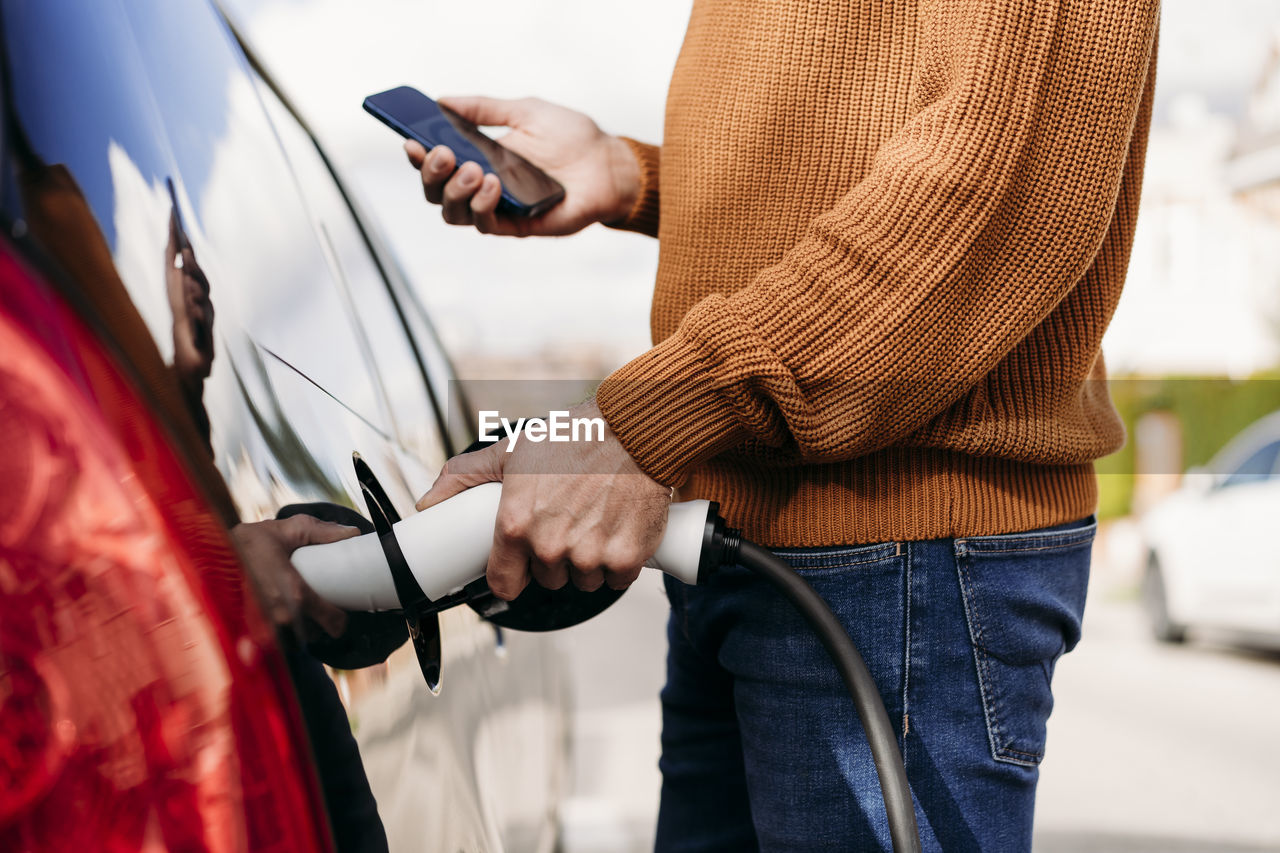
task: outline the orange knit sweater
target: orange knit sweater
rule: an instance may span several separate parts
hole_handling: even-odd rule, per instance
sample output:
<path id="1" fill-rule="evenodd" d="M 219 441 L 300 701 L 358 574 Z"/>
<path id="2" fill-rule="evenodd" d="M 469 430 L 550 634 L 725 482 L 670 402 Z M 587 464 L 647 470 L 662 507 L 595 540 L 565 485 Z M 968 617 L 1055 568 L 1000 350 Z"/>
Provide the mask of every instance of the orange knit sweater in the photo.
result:
<path id="1" fill-rule="evenodd" d="M 629 142 L 644 172 L 644 191 L 622 227 L 659 237 L 660 260 L 651 321 L 655 347 L 610 376 L 598 389 L 597 403 L 623 444 L 655 480 L 682 486 L 682 496 L 718 499 L 728 520 L 752 539 L 771 546 L 810 546 L 987 534 L 1037 528 L 1087 516 L 1097 503 L 1092 461 L 1120 447 L 1124 431 L 1106 392 L 1100 342 L 1122 289 L 1138 206 L 1154 75 L 1158 0 L 809 0 L 787 3 L 696 0 L 669 92 L 662 148 Z"/>

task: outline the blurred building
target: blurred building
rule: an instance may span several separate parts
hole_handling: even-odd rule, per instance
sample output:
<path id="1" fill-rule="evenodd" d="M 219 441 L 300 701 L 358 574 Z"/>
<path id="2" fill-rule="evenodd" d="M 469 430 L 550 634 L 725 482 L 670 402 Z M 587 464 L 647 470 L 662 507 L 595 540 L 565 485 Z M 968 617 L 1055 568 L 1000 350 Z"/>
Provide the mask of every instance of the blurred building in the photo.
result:
<path id="1" fill-rule="evenodd" d="M 1241 200 L 1280 226 L 1280 34 L 1278 32 L 1256 88 L 1251 97 L 1246 115 L 1240 126 L 1228 173 L 1230 184 Z"/>
<path id="2" fill-rule="evenodd" d="M 1104 344 L 1111 375 L 1168 375 L 1245 377 L 1280 363 L 1280 148 L 1280 40 L 1265 63 L 1262 78 L 1243 118 L 1219 110 L 1205 94 L 1191 90 L 1169 92 L 1168 107 L 1152 127 L 1141 211 L 1125 293 Z"/>
<path id="3" fill-rule="evenodd" d="M 1268 58 L 1252 96 L 1244 119 L 1240 125 L 1237 140 L 1229 166 L 1228 178 L 1237 198 L 1254 214 L 1264 219 L 1271 227 L 1272 246 L 1280 242 L 1280 29 L 1273 39 Z M 1269 299 L 1263 305 L 1263 318 L 1268 324 L 1274 340 L 1280 337 L 1280 276 L 1272 276 L 1267 283 Z"/>

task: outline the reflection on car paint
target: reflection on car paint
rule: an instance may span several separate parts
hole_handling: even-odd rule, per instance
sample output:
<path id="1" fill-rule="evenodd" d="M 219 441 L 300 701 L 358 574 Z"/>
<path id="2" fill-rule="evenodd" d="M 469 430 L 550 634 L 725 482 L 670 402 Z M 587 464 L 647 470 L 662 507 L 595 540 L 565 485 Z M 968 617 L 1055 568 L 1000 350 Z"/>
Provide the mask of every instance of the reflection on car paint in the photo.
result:
<path id="1" fill-rule="evenodd" d="M 173 345 L 172 366 L 177 377 L 189 413 L 195 422 L 211 455 L 212 451 L 209 416 L 203 402 L 204 384 L 210 374 L 215 356 L 214 325 L 215 312 L 211 297 L 210 282 L 200 266 L 183 224 L 172 182 L 168 182 L 172 205 L 164 257 L 164 273 L 168 300 L 173 319 L 172 335 Z"/>
<path id="2" fill-rule="evenodd" d="M 286 502 L 329 501 L 363 510 L 350 453 L 359 449 L 404 514 L 444 460 L 445 438 L 406 337 L 405 323 L 415 334 L 442 397 L 449 374 L 418 303 L 396 276 L 394 262 L 375 263 L 358 223 L 306 133 L 248 66 L 216 11 L 200 0 L 134 0 L 105 3 L 41 0 L 0 6 L 5 63 L 6 164 L 0 205 L 83 290 L 135 365 L 154 360 L 158 373 L 142 373 L 158 403 L 191 417 L 189 456 L 212 456 L 205 482 L 224 520 L 268 518 Z M 426 694 L 410 650 L 404 648 L 364 697 L 351 696 L 359 729 L 377 733 L 370 751 L 413 755 L 415 776 L 373 776 L 378 793 L 406 801 L 405 819 L 445 802 L 440 824 L 404 826 L 399 849 L 490 849 L 524 849 L 527 837 L 549 850 L 563 749 L 562 696 L 546 637 L 509 637 L 507 665 L 493 654 L 494 632 L 469 612 L 458 611 L 445 625 L 444 655 L 453 664 L 447 689 L 437 698 Z M 514 782 L 537 794 L 502 803 Z M 379 714 L 394 717 L 400 727 L 373 729 Z"/>

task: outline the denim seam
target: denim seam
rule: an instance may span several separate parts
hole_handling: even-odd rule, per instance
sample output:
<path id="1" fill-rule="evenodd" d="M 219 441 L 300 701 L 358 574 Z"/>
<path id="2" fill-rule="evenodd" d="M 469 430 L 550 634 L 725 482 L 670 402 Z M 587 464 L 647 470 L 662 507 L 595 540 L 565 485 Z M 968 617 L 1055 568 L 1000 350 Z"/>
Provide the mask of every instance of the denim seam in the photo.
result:
<path id="1" fill-rule="evenodd" d="M 991 537 L 977 537 L 955 539 L 955 545 L 960 549 L 985 553 L 998 553 L 1010 551 L 1028 551 L 1054 549 L 1092 541 L 1096 536 L 1096 524 L 1061 533 L 1047 534 L 1016 534 Z"/>
<path id="2" fill-rule="evenodd" d="M 1023 553 L 1061 550 L 1091 544 L 1091 539 L 1082 539 L 1077 541 L 1060 543 L 1038 547 L 1005 548 L 998 549 L 975 547 L 966 543 L 963 547 L 965 553 L 991 554 L 1012 553 Z"/>
<path id="3" fill-rule="evenodd" d="M 975 664 L 975 673 L 982 702 L 982 708 L 987 730 L 990 749 L 994 758 L 998 750 L 995 743 L 985 681 L 983 674 L 984 663 L 981 658 L 979 645 L 981 636 L 981 627 L 976 615 L 970 605 L 970 597 L 967 590 L 967 573 L 963 558 L 963 551 L 958 546 L 956 555 L 957 577 L 961 593 L 962 604 L 971 641 Z M 961 542 L 955 544 L 960 547 Z"/>
<path id="4" fill-rule="evenodd" d="M 679 607 L 679 628 L 685 639 L 689 643 L 690 647 L 696 650 L 696 645 L 693 640 L 689 629 L 688 600 L 688 595 L 687 588 L 682 585 L 679 589 L 681 601 Z M 674 608 L 674 602 L 672 604 Z"/>
<path id="5" fill-rule="evenodd" d="M 871 548 L 847 548 L 842 551 L 825 551 L 821 554 L 810 551 L 773 551 L 774 555 L 780 556 L 795 567 L 794 560 L 803 565 L 806 557 L 816 557 L 818 562 L 832 561 L 829 565 L 801 566 L 800 572 L 806 569 L 845 569 L 850 566 L 862 566 L 871 562 L 880 562 L 902 556 L 902 542 L 887 542 Z M 860 552 L 874 553 L 876 556 L 850 562 L 838 562 L 839 557 Z"/>
<path id="6" fill-rule="evenodd" d="M 838 562 L 826 565 L 816 565 L 808 566 L 802 565 L 796 568 L 800 570 L 828 568 L 847 568 L 871 563 L 882 562 L 893 559 L 899 555 L 895 553 L 868 559 L 849 562 Z"/>
<path id="7" fill-rule="evenodd" d="M 794 571 L 802 577 L 821 577 L 831 575 L 838 575 L 852 570 L 869 571 L 868 567 L 876 565 L 889 565 L 902 558 L 892 555 L 891 557 L 857 563 L 826 566 L 793 567 Z"/>
<path id="8" fill-rule="evenodd" d="M 1035 753 L 1018 750 L 1008 746 L 1004 746 L 999 750 L 1003 753 L 1007 754 L 1003 760 L 1009 761 L 1012 763 L 1017 763 L 1038 764 L 1043 757 L 1043 753 Z M 1021 756 L 1025 756 L 1028 761 L 1024 762 L 1008 758 L 1007 755 Z"/>
<path id="9" fill-rule="evenodd" d="M 991 675 L 989 659 L 983 645 L 983 631 L 976 607 L 971 606 L 972 590 L 972 580 L 964 557 L 968 555 L 958 548 L 956 561 L 963 604 L 972 644 L 979 690 L 982 699 L 984 719 L 987 725 L 989 743 L 993 760 L 1027 766 L 1037 766 L 1043 757 L 1043 753 L 1030 753 L 1005 746 L 996 706 L 999 701 L 995 680 Z"/>
<path id="10" fill-rule="evenodd" d="M 911 543 L 907 542 L 902 548 L 905 553 L 904 582 L 904 640 L 902 704 L 903 708 L 901 748 L 904 764 L 907 760 L 910 708 L 909 695 L 911 664 L 911 631 L 912 573 L 913 549 Z"/>

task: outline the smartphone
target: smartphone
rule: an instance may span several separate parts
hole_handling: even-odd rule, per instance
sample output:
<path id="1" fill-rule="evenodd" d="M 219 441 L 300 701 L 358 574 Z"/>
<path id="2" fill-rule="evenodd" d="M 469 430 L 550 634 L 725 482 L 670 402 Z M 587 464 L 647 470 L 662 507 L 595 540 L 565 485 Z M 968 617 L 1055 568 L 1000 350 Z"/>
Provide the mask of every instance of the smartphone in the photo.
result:
<path id="1" fill-rule="evenodd" d="M 447 145 L 455 154 L 457 165 L 473 160 L 486 171 L 495 173 L 502 182 L 502 195 L 497 211 L 513 216 L 536 217 L 561 201 L 565 193 L 563 186 L 525 159 L 482 133 L 474 124 L 411 87 L 402 86 L 367 97 L 363 103 L 365 110 L 407 138 L 416 140 L 429 150 L 439 144 Z"/>

